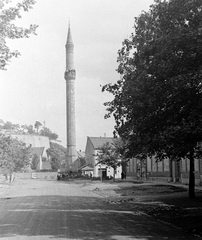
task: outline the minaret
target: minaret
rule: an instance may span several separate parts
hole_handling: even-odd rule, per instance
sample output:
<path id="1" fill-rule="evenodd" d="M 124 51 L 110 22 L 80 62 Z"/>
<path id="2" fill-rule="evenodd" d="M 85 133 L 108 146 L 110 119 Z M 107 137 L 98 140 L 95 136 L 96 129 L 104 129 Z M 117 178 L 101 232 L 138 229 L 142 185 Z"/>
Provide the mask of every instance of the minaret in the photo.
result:
<path id="1" fill-rule="evenodd" d="M 76 72 L 74 68 L 74 45 L 72 39 L 71 33 L 70 24 L 69 25 L 67 39 L 66 46 L 65 44 L 66 50 L 66 69 L 65 73 L 66 87 L 66 106 L 67 136 L 67 146 L 66 167 L 65 165 L 66 171 L 72 170 L 70 165 L 77 159 L 76 152 L 76 141 L 75 120 L 75 84 Z"/>

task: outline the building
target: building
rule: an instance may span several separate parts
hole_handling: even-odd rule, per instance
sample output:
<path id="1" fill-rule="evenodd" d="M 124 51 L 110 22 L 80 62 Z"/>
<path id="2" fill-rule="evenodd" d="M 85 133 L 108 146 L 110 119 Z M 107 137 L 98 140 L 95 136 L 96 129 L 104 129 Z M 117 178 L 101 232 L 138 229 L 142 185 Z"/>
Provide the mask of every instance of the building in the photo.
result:
<path id="1" fill-rule="evenodd" d="M 166 158 L 165 159 L 161 161 L 157 161 L 157 160 L 154 155 L 153 157 L 148 157 L 145 159 L 141 161 L 135 158 L 131 159 L 128 163 L 127 170 L 127 175 L 132 177 L 135 179 L 139 179 L 156 180 L 172 182 L 180 182 L 184 184 L 188 184 L 189 182 L 189 159 L 185 158 L 183 158 L 179 161 L 171 161 L 170 159 Z M 202 185 L 202 159 L 195 159 L 195 184 L 198 185 Z"/>
<path id="2" fill-rule="evenodd" d="M 83 166 L 86 164 L 85 157 L 85 152 L 84 152 L 80 150 L 81 151 L 77 151 L 76 154 L 77 154 L 76 159 L 70 166 L 72 171 L 74 172 L 78 172 L 81 168 Z"/>
<path id="3" fill-rule="evenodd" d="M 48 137 L 35 134 L 21 134 L 9 133 L 9 134 L 12 138 L 16 138 L 16 139 L 25 143 L 27 147 L 28 146 L 31 146 L 33 148 L 43 147 L 44 149 L 43 153 L 43 157 L 47 159 L 47 155 L 46 150 L 51 147 L 50 146 L 49 138 Z"/>
<path id="4" fill-rule="evenodd" d="M 114 138 L 106 137 L 87 137 L 87 141 L 86 145 L 85 154 L 86 165 L 84 170 L 87 171 L 89 171 L 92 175 L 94 177 L 100 177 L 105 178 L 113 176 L 114 170 L 113 168 L 102 164 L 99 164 L 97 165 L 96 155 L 101 147 L 108 142 L 110 144 L 112 144 L 114 140 Z M 119 166 L 116 171 L 115 174 L 115 178 L 121 178 L 122 168 L 123 167 Z M 87 167 L 88 165 L 88 169 Z"/>
<path id="5" fill-rule="evenodd" d="M 8 130 L 2 132 L 6 135 L 12 136 L 11 137 L 16 139 L 25 143 L 27 147 L 30 146 L 31 146 L 32 153 L 32 157 L 35 155 L 37 155 L 39 161 L 37 163 L 36 170 L 45 170 L 51 169 L 50 162 L 48 159 L 47 153 L 46 150 L 51 147 L 50 146 L 49 138 L 47 136 L 43 136 L 36 134 L 19 134 Z"/>
<path id="6" fill-rule="evenodd" d="M 32 153 L 32 161 L 34 161 L 34 163 L 32 163 L 32 164 L 34 168 L 34 170 L 41 170 L 42 168 L 43 157 L 44 151 L 44 147 L 33 147 L 32 149 L 31 147 Z"/>
<path id="7" fill-rule="evenodd" d="M 76 140 L 75 119 L 75 86 L 76 72 L 74 66 L 74 45 L 72 39 L 71 33 L 70 24 L 69 25 L 67 39 L 66 46 L 65 44 L 66 50 L 66 68 L 65 72 L 66 88 L 66 121 L 67 141 L 67 150 L 66 163 L 65 170 L 67 171 L 71 171 L 71 164 L 75 161 L 77 157 L 76 150 Z"/>

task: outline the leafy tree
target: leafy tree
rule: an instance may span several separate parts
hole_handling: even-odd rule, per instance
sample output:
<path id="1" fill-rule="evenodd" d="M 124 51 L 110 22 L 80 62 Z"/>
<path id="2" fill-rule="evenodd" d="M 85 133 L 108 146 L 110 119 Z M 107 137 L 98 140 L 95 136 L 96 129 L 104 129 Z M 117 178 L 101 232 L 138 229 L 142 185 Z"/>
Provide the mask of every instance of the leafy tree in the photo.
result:
<path id="1" fill-rule="evenodd" d="M 50 148 L 47 149 L 47 154 L 49 158 L 50 156 L 51 166 L 53 170 L 57 170 L 62 167 L 64 160 L 65 162 L 66 150 L 66 149 L 58 144 L 50 142 Z"/>
<path id="2" fill-rule="evenodd" d="M 1 118 L 0 120 L 0 129 L 2 129 L 4 124 L 4 122 Z"/>
<path id="3" fill-rule="evenodd" d="M 195 197 L 194 184 L 195 184 L 194 169 L 194 158 L 202 156 L 199 142 L 202 142 L 202 33 L 202 4 L 201 0 L 164 0 L 166 1 L 156 0 L 148 12 L 143 12 L 139 17 L 135 18 L 134 31 L 129 39 L 125 39 L 122 47 L 118 53 L 118 72 L 123 77 L 114 84 L 106 84 L 101 90 L 110 92 L 114 95 L 114 99 L 110 102 L 104 103 L 107 107 L 108 113 L 106 117 L 113 115 L 115 119 L 116 123 L 115 129 L 121 138 L 126 140 L 130 155 L 135 157 L 138 156 L 156 155 L 157 160 L 161 160 L 165 157 L 169 157 L 172 161 L 178 161 L 182 158 L 189 157 L 190 163 L 189 198 Z"/>
<path id="4" fill-rule="evenodd" d="M 3 128 L 3 129 L 12 130 L 13 128 L 13 126 L 12 122 L 7 121 L 7 122 L 4 123 Z"/>
<path id="5" fill-rule="evenodd" d="M 38 134 L 38 132 L 39 128 L 43 125 L 38 121 L 36 121 L 34 125 L 35 129 L 36 128 Z"/>
<path id="6" fill-rule="evenodd" d="M 107 141 L 104 145 L 99 148 L 99 150 L 95 156 L 97 161 L 96 165 L 102 164 L 105 165 L 112 167 L 114 169 L 113 174 L 113 179 L 115 182 L 115 174 L 117 167 L 121 165 L 121 156 L 118 148 L 116 148 L 115 144 L 112 144 L 108 142 Z"/>
<path id="7" fill-rule="evenodd" d="M 49 137 L 50 140 L 56 140 L 58 137 L 59 136 L 55 133 L 54 133 L 48 128 L 44 126 L 40 131 L 39 135 L 40 133 L 40 135 Z"/>
<path id="8" fill-rule="evenodd" d="M 2 120 L 2 127 L 1 125 L 2 129 L 4 129 L 9 130 L 15 132 L 20 132 L 21 130 L 21 128 L 19 124 L 13 124 L 12 122 L 8 121 L 4 123 Z"/>
<path id="9" fill-rule="evenodd" d="M 7 69 L 5 68 L 8 63 L 12 57 L 18 57 L 20 54 L 20 52 L 16 50 L 14 51 L 9 49 L 8 45 L 7 47 L 6 39 L 10 39 L 27 38 L 32 34 L 37 34 L 35 33 L 37 26 L 35 25 L 31 25 L 27 28 L 24 28 L 16 26 L 13 22 L 17 19 L 21 18 L 21 12 L 24 11 L 29 11 L 35 3 L 35 0 L 24 0 L 16 5 L 17 6 L 8 6 L 9 0 L 1 0 L 0 3 L 0 21 L 1 25 L 0 44 L 0 67 L 1 71 Z"/>
<path id="10" fill-rule="evenodd" d="M 28 125 L 30 126 L 26 125 L 21 125 L 21 129 L 23 130 L 24 133 L 24 131 L 30 133 L 28 134 L 33 134 L 34 133 L 34 129 L 33 125 Z"/>
<path id="11" fill-rule="evenodd" d="M 22 142 L 12 138 L 11 136 L 5 136 L 1 134 L 0 137 L 0 167 L 5 170 L 9 172 L 10 176 L 11 176 L 13 172 L 25 170 L 30 164 L 31 148 L 32 147 L 26 147 L 25 143 Z"/>
<path id="12" fill-rule="evenodd" d="M 31 165 L 31 169 L 36 170 L 37 170 L 37 167 L 40 160 L 39 156 L 35 153 L 34 155 L 33 153 Z"/>

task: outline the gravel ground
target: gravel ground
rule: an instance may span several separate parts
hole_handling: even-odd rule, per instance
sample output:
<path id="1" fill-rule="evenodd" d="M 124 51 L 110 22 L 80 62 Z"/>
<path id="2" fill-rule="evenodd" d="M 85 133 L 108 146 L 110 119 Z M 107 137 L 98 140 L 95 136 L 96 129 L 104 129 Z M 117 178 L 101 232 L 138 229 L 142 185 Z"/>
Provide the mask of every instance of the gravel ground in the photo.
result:
<path id="1" fill-rule="evenodd" d="M 96 184 L 91 182 L 87 183 L 81 184 L 81 187 L 86 188 L 86 190 L 91 191 L 103 197 L 109 204 L 113 204 L 126 205 L 135 211 L 138 210 L 150 216 L 156 220 L 160 221 L 178 228 L 182 229 L 187 232 L 192 233 L 199 237 L 199 239 L 202 239 L 202 191 L 196 189 L 196 199 L 188 199 L 188 191 L 187 187 L 183 186 L 165 183 L 143 182 L 139 181 L 129 182 L 118 181 L 114 183 L 105 182 L 101 183 L 97 182 Z"/>
<path id="2" fill-rule="evenodd" d="M 90 192 L 99 196 L 110 205 L 119 205 L 120 208 L 128 209 L 135 212 L 140 212 L 147 215 L 156 220 L 171 225 L 184 231 L 195 235 L 200 239 L 202 239 L 202 191 L 196 189 L 196 199 L 188 199 L 188 189 L 184 186 L 174 184 L 150 182 L 132 181 L 122 181 L 112 182 L 108 181 L 106 182 L 79 180 L 72 181 L 79 186 L 87 195 Z M 0 196 L 2 196 L 6 193 L 13 192 L 15 189 L 13 185 L 1 180 L 0 185 Z M 25 194 L 34 195 L 35 188 L 30 187 L 30 189 L 26 189 Z M 13 183 L 19 185 L 21 190 L 27 185 L 23 182 Z M 16 195 L 22 194 L 23 191 L 16 191 Z"/>

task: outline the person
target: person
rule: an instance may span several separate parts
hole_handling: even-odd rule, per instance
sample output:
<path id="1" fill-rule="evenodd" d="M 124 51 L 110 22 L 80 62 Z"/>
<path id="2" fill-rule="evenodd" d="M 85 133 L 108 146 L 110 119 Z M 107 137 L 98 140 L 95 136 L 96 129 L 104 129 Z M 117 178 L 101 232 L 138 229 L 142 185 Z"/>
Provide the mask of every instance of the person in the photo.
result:
<path id="1" fill-rule="evenodd" d="M 122 179 L 126 179 L 126 174 L 127 173 L 123 172 L 121 174 Z"/>

